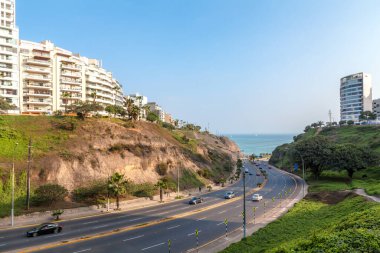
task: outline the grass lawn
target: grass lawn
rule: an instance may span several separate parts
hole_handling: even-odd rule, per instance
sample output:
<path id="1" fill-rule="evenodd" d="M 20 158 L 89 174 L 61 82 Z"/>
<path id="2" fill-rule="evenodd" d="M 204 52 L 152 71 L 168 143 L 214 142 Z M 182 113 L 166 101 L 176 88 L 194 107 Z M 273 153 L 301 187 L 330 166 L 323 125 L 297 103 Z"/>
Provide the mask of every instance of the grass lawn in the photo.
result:
<path id="1" fill-rule="evenodd" d="M 240 253 L 247 252 L 377 252 L 380 248 L 380 205 L 376 203 L 367 201 L 361 197 L 350 197 L 334 205 L 330 205 L 310 200 L 303 200 L 297 204 L 288 213 L 278 220 L 261 229 L 253 235 L 244 240 L 234 244 L 221 252 L 228 253 L 236 252 Z"/>
<path id="2" fill-rule="evenodd" d="M 340 172 L 334 171 L 324 171 L 319 180 L 316 180 L 311 177 L 312 176 L 308 177 L 307 181 L 309 185 L 309 192 L 332 191 L 345 190 L 349 190 L 353 189 L 362 188 L 370 195 L 380 195 L 380 167 L 373 167 L 355 173 L 351 183 L 345 171 Z"/>

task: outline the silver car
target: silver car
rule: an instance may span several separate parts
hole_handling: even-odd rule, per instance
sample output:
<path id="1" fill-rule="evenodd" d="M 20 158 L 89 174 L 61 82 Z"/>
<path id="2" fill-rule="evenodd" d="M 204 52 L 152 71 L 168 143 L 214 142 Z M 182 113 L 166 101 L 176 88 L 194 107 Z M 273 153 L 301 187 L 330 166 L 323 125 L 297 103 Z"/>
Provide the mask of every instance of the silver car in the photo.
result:
<path id="1" fill-rule="evenodd" d="M 229 191 L 225 193 L 224 198 L 227 199 L 231 199 L 235 197 L 235 192 L 231 191 Z"/>

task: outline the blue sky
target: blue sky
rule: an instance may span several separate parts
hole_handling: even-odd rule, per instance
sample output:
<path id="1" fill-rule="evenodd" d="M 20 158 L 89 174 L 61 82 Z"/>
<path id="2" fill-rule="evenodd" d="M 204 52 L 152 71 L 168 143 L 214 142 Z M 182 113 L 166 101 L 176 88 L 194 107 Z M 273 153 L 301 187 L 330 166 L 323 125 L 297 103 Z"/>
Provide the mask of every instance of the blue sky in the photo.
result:
<path id="1" fill-rule="evenodd" d="M 209 124 L 211 131 L 219 133 L 299 133 L 305 125 L 320 120 L 327 121 L 330 108 L 335 119 L 339 121 L 339 78 L 349 74 L 364 71 L 372 74 L 374 99 L 380 97 L 380 1 L 374 0 L 270 0 L 266 1 L 244 0 L 111 0 L 68 0 L 62 1 L 40 0 L 17 0 L 17 24 L 20 29 L 20 39 L 36 41 L 50 40 L 60 47 L 79 53 L 84 56 L 101 59 L 104 67 L 113 72 L 116 78 L 123 84 L 125 93 L 140 92 L 157 102 L 175 117 L 205 126 Z"/>

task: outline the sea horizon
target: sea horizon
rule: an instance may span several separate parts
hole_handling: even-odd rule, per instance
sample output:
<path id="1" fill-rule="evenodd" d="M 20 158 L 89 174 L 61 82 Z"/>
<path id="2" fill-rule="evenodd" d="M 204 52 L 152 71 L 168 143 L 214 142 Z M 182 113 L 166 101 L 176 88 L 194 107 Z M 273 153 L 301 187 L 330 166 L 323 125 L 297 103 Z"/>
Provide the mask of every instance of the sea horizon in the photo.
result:
<path id="1" fill-rule="evenodd" d="M 293 142 L 293 137 L 298 134 L 225 134 L 223 135 L 229 138 L 237 144 L 244 154 L 252 154 L 259 155 L 263 153 L 272 153 L 277 146 L 284 144 Z"/>

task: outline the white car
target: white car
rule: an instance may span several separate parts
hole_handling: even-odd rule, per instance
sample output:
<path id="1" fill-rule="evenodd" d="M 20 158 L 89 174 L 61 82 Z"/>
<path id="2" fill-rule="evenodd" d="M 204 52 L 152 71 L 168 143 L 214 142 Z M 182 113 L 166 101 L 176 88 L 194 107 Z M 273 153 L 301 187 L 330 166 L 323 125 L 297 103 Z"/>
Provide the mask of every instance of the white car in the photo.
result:
<path id="1" fill-rule="evenodd" d="M 252 197 L 252 201 L 259 201 L 263 199 L 263 196 L 259 194 L 254 194 Z"/>

